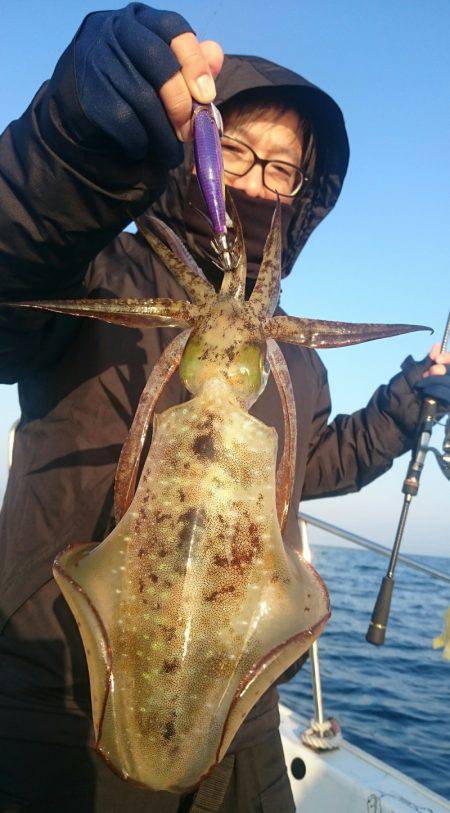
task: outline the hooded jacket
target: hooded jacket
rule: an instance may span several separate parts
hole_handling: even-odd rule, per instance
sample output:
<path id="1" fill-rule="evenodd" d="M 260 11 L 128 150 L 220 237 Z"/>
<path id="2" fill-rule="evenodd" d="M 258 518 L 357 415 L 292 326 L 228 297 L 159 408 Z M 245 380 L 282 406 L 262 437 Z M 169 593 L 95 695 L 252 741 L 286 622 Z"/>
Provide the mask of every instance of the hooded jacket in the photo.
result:
<path id="1" fill-rule="evenodd" d="M 7 310 L 0 313 L 0 377 L 4 383 L 18 382 L 22 415 L 16 433 L 12 465 L 0 520 L 0 615 L 3 626 L 24 603 L 52 578 L 51 567 L 55 554 L 74 541 L 102 540 L 111 528 L 114 475 L 118 457 L 143 388 L 154 363 L 176 332 L 172 329 L 138 331 L 86 319 L 74 319 L 46 313 Z M 185 163 L 168 173 L 148 158 L 140 162 L 130 163 L 112 146 L 101 144 L 97 150 L 75 139 L 69 123 L 84 116 L 77 104 L 73 75 L 66 69 L 56 86 L 43 86 L 23 116 L 6 130 L 0 142 L 0 296 L 3 301 L 79 297 L 153 297 L 186 298 L 184 293 L 139 235 L 122 232 L 132 213 L 136 216 L 149 207 L 166 220 L 192 248 L 194 237 L 185 230 L 182 214 L 191 168 L 191 151 L 187 148 Z M 421 402 L 412 389 L 424 367 L 408 359 L 390 384 L 379 388 L 365 408 L 351 415 L 341 415 L 328 424 L 331 409 L 326 372 L 316 352 L 282 344 L 293 383 L 298 417 L 297 467 L 294 490 L 285 535 L 292 544 L 299 545 L 296 511 L 300 500 L 356 491 L 391 467 L 393 459 L 411 447 Z M 218 80 L 218 103 L 254 87 L 290 86 L 302 110 L 313 122 L 317 138 L 317 162 L 313 183 L 296 202 L 283 269 L 288 274 L 310 234 L 333 207 L 340 192 L 348 163 L 348 144 L 342 114 L 330 97 L 296 74 L 258 57 L 228 56 Z M 283 424 L 278 394 L 272 378 L 251 412 L 277 430 L 282 448 Z M 187 396 L 175 375 L 161 396 L 158 412 L 184 400 Z"/>

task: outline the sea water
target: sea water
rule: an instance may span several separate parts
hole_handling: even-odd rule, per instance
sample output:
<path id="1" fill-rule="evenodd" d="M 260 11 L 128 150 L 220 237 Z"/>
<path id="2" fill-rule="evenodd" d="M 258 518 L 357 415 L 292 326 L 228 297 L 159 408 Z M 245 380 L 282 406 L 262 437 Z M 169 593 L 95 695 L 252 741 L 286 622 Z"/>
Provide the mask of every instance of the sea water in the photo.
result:
<path id="1" fill-rule="evenodd" d="M 319 642 L 319 649 L 325 717 L 332 716 L 338 719 L 346 739 L 437 792 L 450 800 L 450 662 L 443 659 L 441 650 L 432 650 L 432 638 L 443 633 L 445 612 L 450 603 L 450 585 L 398 564 L 388 629 L 384 646 L 378 647 L 368 644 L 365 636 L 382 576 L 386 573 L 388 560 L 365 550 L 315 545 L 312 549 L 313 563 L 327 584 L 331 596 L 332 616 Z M 313 717 L 313 705 L 310 668 L 308 662 L 291 682 L 280 687 L 281 700 L 288 706 L 308 718 Z M 450 575 L 450 558 L 416 556 L 410 558 Z"/>

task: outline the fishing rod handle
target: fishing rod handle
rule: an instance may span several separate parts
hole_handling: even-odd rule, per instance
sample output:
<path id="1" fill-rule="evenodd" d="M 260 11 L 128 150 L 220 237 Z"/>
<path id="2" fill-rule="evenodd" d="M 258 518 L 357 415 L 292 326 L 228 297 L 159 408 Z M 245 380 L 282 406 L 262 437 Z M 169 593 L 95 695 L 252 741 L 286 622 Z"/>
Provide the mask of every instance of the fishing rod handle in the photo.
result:
<path id="1" fill-rule="evenodd" d="M 370 643 L 379 646 L 384 644 L 390 609 L 391 601 L 394 585 L 394 578 L 388 575 L 383 577 L 366 636 L 366 640 Z"/>

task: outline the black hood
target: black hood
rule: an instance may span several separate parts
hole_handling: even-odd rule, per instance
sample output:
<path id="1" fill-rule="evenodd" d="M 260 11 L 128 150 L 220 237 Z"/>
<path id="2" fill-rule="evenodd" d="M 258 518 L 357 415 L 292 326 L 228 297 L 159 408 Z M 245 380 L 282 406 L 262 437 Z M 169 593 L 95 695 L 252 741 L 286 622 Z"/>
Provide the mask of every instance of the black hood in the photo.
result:
<path id="1" fill-rule="evenodd" d="M 262 58 L 253 56 L 227 55 L 223 67 L 216 81 L 218 106 L 238 94 L 256 88 L 290 88 L 300 111 L 312 122 L 316 138 L 316 158 L 314 175 L 304 192 L 294 201 L 295 215 L 292 219 L 288 235 L 288 247 L 283 258 L 284 276 L 289 273 L 311 233 L 333 207 L 338 199 L 348 166 L 349 146 L 343 117 L 339 107 L 328 95 L 296 73 Z M 193 147 L 189 143 L 185 148 L 185 160 L 181 166 L 171 171 L 168 185 L 163 195 L 151 208 L 152 213 L 167 221 L 192 250 L 194 246 L 193 236 L 187 233 L 182 216 L 182 210 L 191 176 L 193 157 Z"/>

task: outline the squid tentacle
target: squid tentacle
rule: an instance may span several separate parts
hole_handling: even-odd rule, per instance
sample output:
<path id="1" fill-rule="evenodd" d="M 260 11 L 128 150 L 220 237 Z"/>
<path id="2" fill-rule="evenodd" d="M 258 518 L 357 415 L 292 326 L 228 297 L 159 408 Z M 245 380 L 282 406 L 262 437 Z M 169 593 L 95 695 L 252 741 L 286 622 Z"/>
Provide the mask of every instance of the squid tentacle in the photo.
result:
<path id="1" fill-rule="evenodd" d="M 166 384 L 179 366 L 184 348 L 191 332 L 187 330 L 174 338 L 165 349 L 152 371 L 140 398 L 133 422 L 122 449 L 116 472 L 114 494 L 114 510 L 116 522 L 120 520 L 130 505 L 134 495 L 141 454 L 150 423 L 152 419 L 157 401 Z"/>
<path id="2" fill-rule="evenodd" d="M 284 422 L 284 444 L 282 456 L 276 474 L 276 498 L 278 519 L 281 531 L 283 531 L 286 521 L 294 483 L 297 445 L 297 424 L 296 409 L 292 384 L 288 368 L 282 351 L 273 339 L 267 339 L 267 353 L 270 367 L 276 383 L 282 406 Z"/>
<path id="3" fill-rule="evenodd" d="M 330 348 L 347 346 L 416 331 L 427 330 L 433 332 L 431 328 L 421 325 L 399 324 L 379 324 L 338 322 L 286 316 L 276 316 L 266 320 L 265 329 L 265 336 L 282 341 L 312 348 Z"/>

